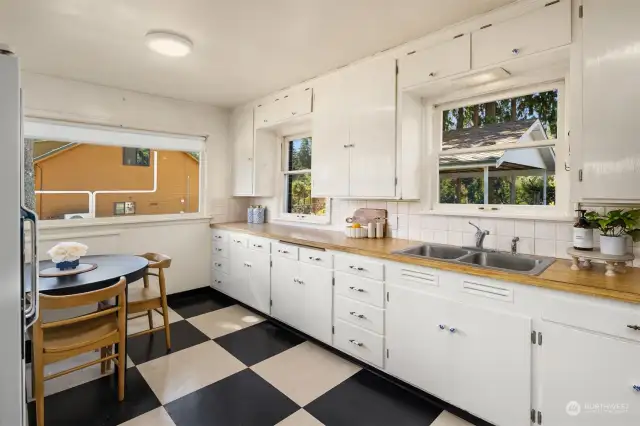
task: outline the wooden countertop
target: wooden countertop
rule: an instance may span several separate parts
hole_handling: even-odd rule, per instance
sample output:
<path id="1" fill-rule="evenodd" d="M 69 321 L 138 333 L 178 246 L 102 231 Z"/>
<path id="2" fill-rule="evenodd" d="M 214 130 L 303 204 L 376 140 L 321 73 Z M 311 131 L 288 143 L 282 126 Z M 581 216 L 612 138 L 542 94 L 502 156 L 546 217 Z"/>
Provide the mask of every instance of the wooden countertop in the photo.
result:
<path id="1" fill-rule="evenodd" d="M 384 259 L 484 277 L 585 295 L 609 298 L 634 303 L 640 303 L 640 268 L 627 268 L 627 273 L 611 277 L 605 277 L 603 265 L 594 265 L 594 269 L 589 271 L 574 271 L 570 269 L 571 261 L 557 260 L 539 276 L 532 276 L 486 269 L 473 266 L 428 259 L 420 259 L 391 253 L 410 246 L 422 244 L 424 242 L 399 239 L 356 239 L 348 238 L 341 232 L 320 230 L 301 227 L 273 224 L 222 223 L 210 225 L 212 228 L 228 230 L 319 248 Z"/>

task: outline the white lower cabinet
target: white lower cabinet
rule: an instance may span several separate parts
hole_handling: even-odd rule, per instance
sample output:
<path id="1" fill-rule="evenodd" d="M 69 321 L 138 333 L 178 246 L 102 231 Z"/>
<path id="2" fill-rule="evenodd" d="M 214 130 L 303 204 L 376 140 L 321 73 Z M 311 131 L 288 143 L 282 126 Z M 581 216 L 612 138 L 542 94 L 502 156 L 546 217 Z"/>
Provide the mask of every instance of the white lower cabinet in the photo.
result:
<path id="1" fill-rule="evenodd" d="M 388 353 L 387 366 L 388 372 L 420 388 L 497 425 L 528 425 L 531 399 L 531 318 L 479 308 L 423 292 L 416 288 L 393 286 L 386 287 L 389 294 L 386 313 L 386 336 Z"/>
<path id="2" fill-rule="evenodd" d="M 543 329 L 543 344 L 540 348 L 542 369 L 541 377 L 542 389 L 542 418 L 544 426 L 627 426 L 640 424 L 640 343 L 630 341 L 585 330 L 545 321 Z"/>
<path id="3" fill-rule="evenodd" d="M 331 270 L 311 265 L 281 256 L 273 256 L 271 299 L 273 303 L 271 315 L 317 339 L 329 344 L 332 342 L 332 278 L 333 274 Z"/>
<path id="4" fill-rule="evenodd" d="M 261 251 L 251 250 L 240 244 L 232 244 L 230 248 L 230 284 L 226 287 L 228 295 L 266 314 L 270 314 L 270 277 L 271 273 L 270 260 L 270 255 Z"/>

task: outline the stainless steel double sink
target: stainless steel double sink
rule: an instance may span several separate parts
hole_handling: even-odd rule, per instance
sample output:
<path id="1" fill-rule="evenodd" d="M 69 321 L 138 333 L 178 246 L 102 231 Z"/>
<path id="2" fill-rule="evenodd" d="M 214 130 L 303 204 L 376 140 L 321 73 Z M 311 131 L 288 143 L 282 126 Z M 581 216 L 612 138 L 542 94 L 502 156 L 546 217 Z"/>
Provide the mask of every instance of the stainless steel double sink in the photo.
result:
<path id="1" fill-rule="evenodd" d="M 518 254 L 513 254 L 469 247 L 461 247 L 429 243 L 411 247 L 406 249 L 395 251 L 392 253 L 418 258 L 439 260 L 454 263 L 472 265 L 482 268 L 497 270 L 528 275 L 539 275 L 548 267 L 553 263 L 555 259 L 546 257 Z"/>

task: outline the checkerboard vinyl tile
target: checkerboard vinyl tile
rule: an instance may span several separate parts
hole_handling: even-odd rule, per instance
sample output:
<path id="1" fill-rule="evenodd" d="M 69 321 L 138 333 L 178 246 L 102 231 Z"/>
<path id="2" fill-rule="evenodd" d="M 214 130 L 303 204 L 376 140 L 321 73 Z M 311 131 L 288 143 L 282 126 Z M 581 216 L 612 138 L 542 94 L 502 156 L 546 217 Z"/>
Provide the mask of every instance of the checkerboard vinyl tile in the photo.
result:
<path id="1" fill-rule="evenodd" d="M 172 351 L 165 350 L 163 332 L 129 338 L 128 345 L 127 388 L 125 401 L 118 404 L 116 380 L 113 374 L 101 375 L 94 369 L 84 373 L 80 371 L 46 383 L 45 426 L 81 425 L 86 426 L 315 426 L 321 425 L 336 426 L 453 426 L 486 425 L 482 422 L 469 423 L 440 408 L 430 401 L 387 380 L 277 324 L 237 304 L 229 298 L 209 288 L 170 297 L 171 316 Z M 87 361 L 83 358 L 68 360 L 47 370 L 49 374 Z M 32 401 L 29 405 L 31 424 L 35 424 L 35 407 Z"/>

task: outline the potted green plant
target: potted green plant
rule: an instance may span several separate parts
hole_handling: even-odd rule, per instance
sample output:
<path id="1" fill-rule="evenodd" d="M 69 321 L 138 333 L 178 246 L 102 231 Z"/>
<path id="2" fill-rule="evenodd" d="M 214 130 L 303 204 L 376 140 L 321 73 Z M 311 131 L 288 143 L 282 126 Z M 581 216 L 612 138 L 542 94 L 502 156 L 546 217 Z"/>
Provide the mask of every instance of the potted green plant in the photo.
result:
<path id="1" fill-rule="evenodd" d="M 639 225 L 640 217 L 640 209 L 632 209 L 628 210 L 619 209 L 612 210 L 605 214 L 600 214 L 594 211 L 588 212 L 585 216 L 592 226 L 600 231 L 600 249 L 602 254 L 613 255 L 623 255 L 627 253 L 626 239 L 625 236 L 628 235 L 635 241 L 640 241 L 640 229 Z"/>

